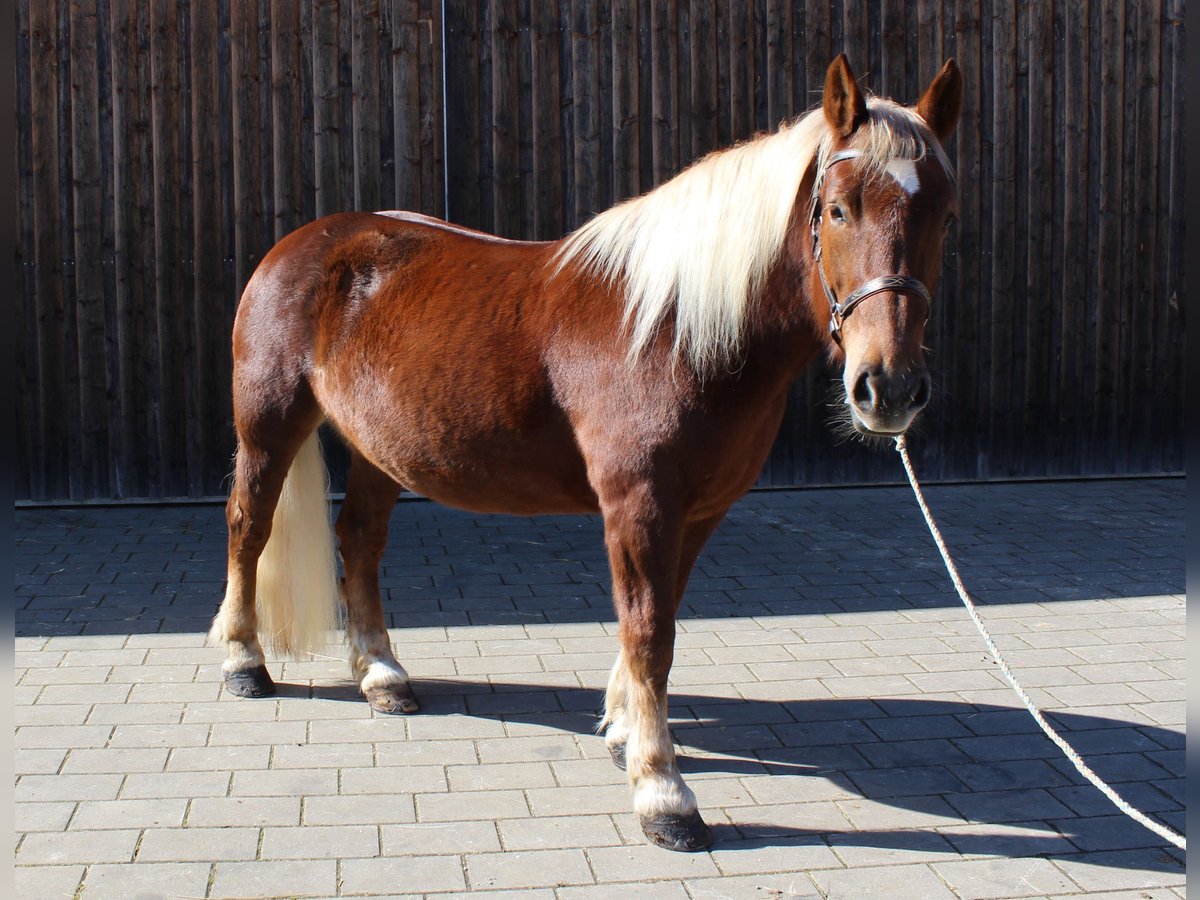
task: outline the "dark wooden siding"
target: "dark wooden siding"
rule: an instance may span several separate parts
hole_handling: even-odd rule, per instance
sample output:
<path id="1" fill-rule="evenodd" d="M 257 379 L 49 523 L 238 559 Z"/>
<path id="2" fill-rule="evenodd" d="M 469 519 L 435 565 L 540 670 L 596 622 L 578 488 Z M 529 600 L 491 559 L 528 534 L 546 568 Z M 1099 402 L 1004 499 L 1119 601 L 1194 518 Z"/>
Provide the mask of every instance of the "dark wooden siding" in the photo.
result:
<path id="1" fill-rule="evenodd" d="M 220 495 L 233 447 L 229 393 L 229 332 L 240 289 L 273 241 L 312 217 L 343 209 L 410 208 L 515 238 L 556 238 L 614 202 L 656 186 L 708 151 L 770 128 L 818 102 L 825 66 L 843 48 L 869 90 L 912 102 L 947 56 L 956 56 L 967 81 L 963 122 L 949 149 L 959 169 L 961 220 L 950 240 L 928 332 L 938 393 L 912 446 L 928 479 L 1156 473 L 1183 469 L 1182 321 L 1182 1 L 889 0 L 480 0 L 434 0 L 153 0 L 18 0 L 18 498 L 38 500 Z M 833 441 L 827 422 L 834 373 L 817 364 L 796 383 L 779 440 L 762 475 L 764 485 L 897 480 L 893 455 Z"/>

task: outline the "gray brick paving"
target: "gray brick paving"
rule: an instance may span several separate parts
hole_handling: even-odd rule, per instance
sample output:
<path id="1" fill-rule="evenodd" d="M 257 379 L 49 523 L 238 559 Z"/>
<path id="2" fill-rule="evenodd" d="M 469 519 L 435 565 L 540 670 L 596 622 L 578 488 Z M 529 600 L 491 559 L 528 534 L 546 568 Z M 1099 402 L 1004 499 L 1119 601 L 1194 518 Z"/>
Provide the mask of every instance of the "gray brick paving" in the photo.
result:
<path id="1" fill-rule="evenodd" d="M 388 626 L 426 706 L 412 719 L 373 717 L 346 678 L 345 646 L 327 647 L 328 659 L 271 662 L 281 693 L 266 702 L 233 699 L 220 687 L 221 650 L 203 642 L 224 578 L 223 510 L 213 505 L 16 510 L 16 881 L 18 897 L 451 897 L 484 891 L 497 898 L 995 898 L 1157 900 L 1185 895 L 1183 855 L 1125 818 L 1071 769 L 1009 694 L 952 592 L 909 493 L 898 488 L 757 492 L 737 505 L 701 557 L 681 611 L 670 715 L 681 764 L 718 839 L 711 852 L 684 857 L 646 846 L 629 808 L 628 791 L 592 727 L 616 644 L 599 522 L 595 518 L 474 516 L 416 501 L 397 505 L 382 577 Z M 1177 828 L 1184 822 L 1184 481 L 1154 479 L 1068 483 L 930 487 L 929 500 L 1009 662 L 1093 766 L 1133 802 Z"/>

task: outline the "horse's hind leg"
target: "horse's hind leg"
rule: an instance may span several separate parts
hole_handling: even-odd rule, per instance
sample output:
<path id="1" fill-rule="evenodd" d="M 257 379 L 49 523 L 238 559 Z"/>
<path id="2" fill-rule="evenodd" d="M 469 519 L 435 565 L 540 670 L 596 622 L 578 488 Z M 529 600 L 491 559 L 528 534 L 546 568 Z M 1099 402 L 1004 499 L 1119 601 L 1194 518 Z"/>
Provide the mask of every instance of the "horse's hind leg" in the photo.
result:
<path id="1" fill-rule="evenodd" d="M 335 525 L 345 574 L 341 587 L 347 613 L 347 632 L 352 672 L 372 708 L 383 713 L 410 713 L 419 710 L 419 705 L 410 687 L 407 673 L 394 656 L 383 615 L 378 576 L 380 563 L 386 544 L 389 517 L 402 489 L 398 483 L 353 450 L 345 500 Z"/>
<path id="2" fill-rule="evenodd" d="M 212 638 L 226 642 L 228 655 L 222 666 L 227 689 L 238 696 L 261 697 L 275 694 L 275 686 L 266 668 L 263 650 L 258 638 L 258 617 L 256 607 L 258 562 L 270 536 L 273 516 L 287 473 L 298 450 L 312 428 L 308 427 L 285 432 L 275 432 L 269 449 L 240 434 L 232 490 L 225 509 L 228 531 L 228 576 L 226 594 L 212 628 Z"/>

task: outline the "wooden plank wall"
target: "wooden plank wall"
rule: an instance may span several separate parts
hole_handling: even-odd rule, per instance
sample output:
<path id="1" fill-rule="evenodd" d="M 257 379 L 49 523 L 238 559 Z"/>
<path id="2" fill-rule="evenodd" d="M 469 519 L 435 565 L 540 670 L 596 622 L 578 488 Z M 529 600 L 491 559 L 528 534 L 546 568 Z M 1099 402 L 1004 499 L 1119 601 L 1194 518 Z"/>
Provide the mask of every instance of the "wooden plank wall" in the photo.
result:
<path id="1" fill-rule="evenodd" d="M 961 221 L 952 231 L 928 332 L 937 394 L 912 445 L 927 479 L 975 479 L 1171 472 L 1183 469 L 1182 323 L 1183 237 L 1182 0 L 625 0 L 72 0 L 18 0 L 18 498 L 39 500 L 220 495 L 232 452 L 228 337 L 239 291 L 274 240 L 315 216 L 346 209 L 409 208 L 518 239 L 555 239 L 611 204 L 656 186 L 705 153 L 768 129 L 818 103 L 826 65 L 843 48 L 868 89 L 912 102 L 947 56 L 956 56 L 967 82 L 963 123 L 948 149 L 959 170 Z M 835 373 L 817 364 L 794 386 L 782 432 L 761 479 L 766 485 L 899 479 L 894 455 L 832 440 L 828 420 Z"/>

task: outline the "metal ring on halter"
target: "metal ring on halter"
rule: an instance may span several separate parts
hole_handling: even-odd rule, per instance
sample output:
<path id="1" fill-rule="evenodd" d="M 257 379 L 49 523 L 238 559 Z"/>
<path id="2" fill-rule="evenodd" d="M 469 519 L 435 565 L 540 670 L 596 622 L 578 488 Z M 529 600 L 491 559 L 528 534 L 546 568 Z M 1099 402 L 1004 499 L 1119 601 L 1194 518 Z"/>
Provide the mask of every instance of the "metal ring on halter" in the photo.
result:
<path id="1" fill-rule="evenodd" d="M 834 340 L 840 344 L 842 323 L 860 302 L 875 294 L 889 292 L 902 293 L 918 297 L 926 303 L 926 317 L 932 301 L 928 290 L 922 282 L 911 276 L 900 274 L 883 275 L 866 282 L 851 293 L 844 302 L 839 302 L 828 281 L 823 265 L 820 243 L 820 195 L 826 172 L 833 164 L 845 160 L 856 158 L 863 154 L 858 150 L 848 149 L 836 152 L 827 159 L 818 173 L 813 189 L 810 216 L 810 224 L 813 243 L 813 255 L 823 289 L 831 308 L 830 332 Z"/>

